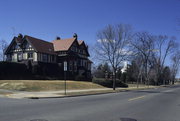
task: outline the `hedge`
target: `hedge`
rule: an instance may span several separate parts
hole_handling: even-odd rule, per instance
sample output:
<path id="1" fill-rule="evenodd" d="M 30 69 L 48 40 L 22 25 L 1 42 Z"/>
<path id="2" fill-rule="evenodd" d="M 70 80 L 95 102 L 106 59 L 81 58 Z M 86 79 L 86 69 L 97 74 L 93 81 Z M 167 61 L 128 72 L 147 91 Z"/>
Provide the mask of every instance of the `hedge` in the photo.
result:
<path id="1" fill-rule="evenodd" d="M 107 80 L 103 78 L 93 78 L 92 82 L 106 87 L 111 88 L 113 87 L 113 80 Z M 116 85 L 115 83 L 116 87 L 122 87 L 127 88 L 128 86 L 128 85 L 124 83 L 119 80 L 116 80 Z"/>
<path id="2" fill-rule="evenodd" d="M 29 70 L 28 70 L 26 65 L 24 64 L 18 63 L 4 62 L 0 62 L 0 79 L 22 79 L 31 77 L 31 74 Z"/>

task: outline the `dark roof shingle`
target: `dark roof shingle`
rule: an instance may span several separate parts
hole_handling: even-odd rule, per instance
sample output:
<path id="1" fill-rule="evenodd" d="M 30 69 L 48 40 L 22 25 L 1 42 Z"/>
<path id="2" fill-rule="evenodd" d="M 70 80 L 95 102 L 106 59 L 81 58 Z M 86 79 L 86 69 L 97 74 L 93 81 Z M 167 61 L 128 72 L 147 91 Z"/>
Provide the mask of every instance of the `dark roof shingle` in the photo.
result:
<path id="1" fill-rule="evenodd" d="M 29 41 L 31 45 L 32 43 L 32 45 L 36 51 L 43 53 L 52 54 L 56 54 L 54 51 L 53 43 L 52 43 L 39 39 L 26 35 L 23 37 L 28 41 Z"/>

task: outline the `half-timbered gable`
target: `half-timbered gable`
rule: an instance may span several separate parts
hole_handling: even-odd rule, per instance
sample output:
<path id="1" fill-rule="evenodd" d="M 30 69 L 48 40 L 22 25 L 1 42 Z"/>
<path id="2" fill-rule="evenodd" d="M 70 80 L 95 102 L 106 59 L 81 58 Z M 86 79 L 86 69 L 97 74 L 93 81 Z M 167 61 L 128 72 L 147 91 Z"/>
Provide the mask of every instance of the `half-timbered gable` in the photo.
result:
<path id="1" fill-rule="evenodd" d="M 55 63 L 56 61 L 56 53 L 54 51 L 53 44 L 49 42 L 35 38 L 25 35 L 23 38 L 22 35 L 17 36 L 19 37 L 14 37 L 14 38 L 11 43 L 7 49 L 5 53 L 7 56 L 7 61 L 20 62 L 30 61 L 34 62 L 38 62 Z"/>
<path id="2" fill-rule="evenodd" d="M 7 56 L 7 61 L 20 62 L 24 60 L 27 60 L 28 59 L 27 52 L 33 52 L 34 50 L 35 49 L 31 47 L 33 46 L 23 38 L 22 39 L 22 35 L 17 36 L 19 37 L 14 37 L 11 43 L 7 49 L 5 53 Z"/>

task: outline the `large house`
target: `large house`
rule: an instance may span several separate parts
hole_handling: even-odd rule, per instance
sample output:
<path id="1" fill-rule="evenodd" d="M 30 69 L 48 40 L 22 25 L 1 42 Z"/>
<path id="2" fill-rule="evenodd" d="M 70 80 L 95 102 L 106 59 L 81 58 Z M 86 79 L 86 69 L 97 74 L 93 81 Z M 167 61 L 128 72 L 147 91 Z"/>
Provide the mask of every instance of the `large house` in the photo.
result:
<path id="1" fill-rule="evenodd" d="M 23 63 L 30 62 L 33 64 L 44 63 L 48 64 L 49 63 L 55 63 L 59 65 L 59 68 L 63 68 L 65 60 L 67 63 L 67 71 L 74 75 L 74 76 L 81 75 L 85 74 L 87 78 L 91 78 L 91 64 L 92 62 L 87 58 L 90 56 L 88 51 L 88 47 L 83 40 L 78 40 L 78 38 L 77 34 L 74 34 L 72 38 L 64 39 L 60 39 L 62 38 L 58 37 L 54 40 L 51 42 L 49 42 L 36 38 L 27 35 L 23 36 L 22 34 L 19 34 L 18 37 L 14 37 L 12 41 L 8 47 L 5 52 L 6 58 L 7 61 L 12 62 Z"/>

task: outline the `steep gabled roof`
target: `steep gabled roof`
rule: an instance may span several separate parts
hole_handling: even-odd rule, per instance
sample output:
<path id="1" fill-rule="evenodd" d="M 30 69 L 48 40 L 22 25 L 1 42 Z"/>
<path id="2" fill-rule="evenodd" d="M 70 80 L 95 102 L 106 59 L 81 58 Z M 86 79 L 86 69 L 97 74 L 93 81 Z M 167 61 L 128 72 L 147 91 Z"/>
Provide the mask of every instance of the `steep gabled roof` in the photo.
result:
<path id="1" fill-rule="evenodd" d="M 52 43 L 39 39 L 29 36 L 25 35 L 24 38 L 25 39 L 29 42 L 30 42 L 30 43 L 37 52 L 45 53 L 50 54 L 56 54 L 54 51 L 53 43 Z"/>
<path id="2" fill-rule="evenodd" d="M 17 44 L 18 43 L 22 43 L 23 41 L 23 39 L 19 37 L 14 37 L 14 38 Z"/>
<path id="3" fill-rule="evenodd" d="M 11 47 L 12 47 L 13 43 L 22 42 L 22 39 L 18 38 L 19 37 L 14 37 L 13 39 L 7 48 L 6 48 L 5 53 L 6 55 Z"/>
<path id="4" fill-rule="evenodd" d="M 52 41 L 52 42 L 54 46 L 54 51 L 67 51 L 71 46 L 76 39 L 77 38 L 68 38 L 70 39 L 66 39 L 56 40 Z"/>
<path id="5" fill-rule="evenodd" d="M 80 45 L 85 42 L 82 40 L 78 40 L 78 44 Z"/>
<path id="6" fill-rule="evenodd" d="M 22 38 L 16 37 L 14 37 L 12 42 L 11 43 L 8 47 L 8 49 L 12 46 L 13 42 L 20 43 L 22 44 L 25 40 L 29 42 L 35 50 L 35 51 L 43 53 L 52 54 L 58 54 L 55 52 L 60 51 L 68 51 L 73 44 L 73 43 L 77 43 L 79 47 L 80 46 L 83 47 L 83 46 L 87 48 L 87 47 L 83 40 L 79 40 L 78 42 L 77 38 L 73 37 L 74 38 L 65 39 L 55 40 L 51 42 L 49 42 L 36 38 L 26 35 Z M 88 56 L 89 56 L 88 50 L 86 49 Z M 8 51 L 9 50 L 6 50 L 6 54 Z"/>
<path id="7" fill-rule="evenodd" d="M 79 46 L 82 46 L 80 47 L 84 46 L 86 48 L 85 51 L 86 51 L 88 56 L 90 56 L 88 51 L 88 47 L 83 40 L 79 40 L 78 42 Z"/>

